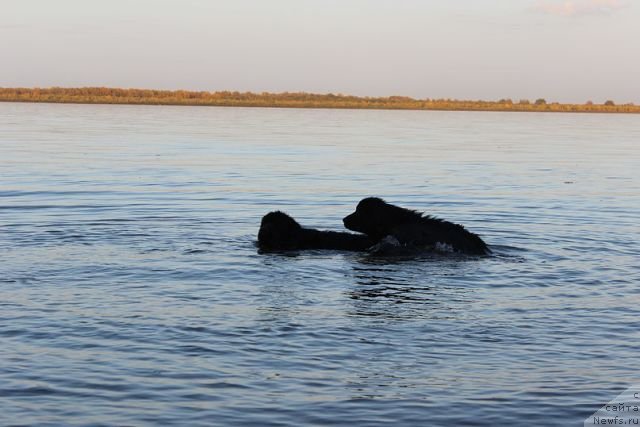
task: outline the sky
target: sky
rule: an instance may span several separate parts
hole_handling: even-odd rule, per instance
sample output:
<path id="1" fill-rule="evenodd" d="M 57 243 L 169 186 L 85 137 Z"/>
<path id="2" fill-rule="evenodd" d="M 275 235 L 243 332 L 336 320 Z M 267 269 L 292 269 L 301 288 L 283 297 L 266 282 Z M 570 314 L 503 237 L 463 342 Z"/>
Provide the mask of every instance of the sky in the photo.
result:
<path id="1" fill-rule="evenodd" d="M 617 103 L 640 102 L 640 0 L 108 0 L 0 0 L 0 87 L 73 87 L 96 86 L 217 91 L 289 92 L 338 93 L 366 96 L 402 95 L 417 98 L 442 98 L 495 100 L 503 98 L 574 102 L 613 100 Z"/>

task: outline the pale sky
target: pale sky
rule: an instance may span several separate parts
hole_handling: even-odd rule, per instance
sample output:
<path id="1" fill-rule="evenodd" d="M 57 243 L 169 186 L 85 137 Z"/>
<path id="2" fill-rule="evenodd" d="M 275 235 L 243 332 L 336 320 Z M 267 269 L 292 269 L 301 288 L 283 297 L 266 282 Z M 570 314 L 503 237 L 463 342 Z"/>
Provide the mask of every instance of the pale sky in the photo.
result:
<path id="1" fill-rule="evenodd" d="M 618 103 L 640 103 L 640 0 L 0 0 L 0 87 L 99 86 L 168 89 L 335 93 L 377 96 L 404 95 L 419 98 L 496 99 L 503 98 L 574 102 L 614 100 Z"/>

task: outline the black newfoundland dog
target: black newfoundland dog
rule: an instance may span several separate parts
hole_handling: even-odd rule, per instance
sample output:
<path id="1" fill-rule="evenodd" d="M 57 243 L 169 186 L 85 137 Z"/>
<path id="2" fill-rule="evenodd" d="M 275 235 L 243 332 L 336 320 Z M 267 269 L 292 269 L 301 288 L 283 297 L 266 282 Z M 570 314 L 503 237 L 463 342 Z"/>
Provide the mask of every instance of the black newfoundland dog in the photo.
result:
<path id="1" fill-rule="evenodd" d="M 456 224 L 411 210 L 392 205 L 379 198 L 371 197 L 361 200 L 357 206 L 356 211 L 343 219 L 345 227 L 353 231 L 364 233 L 377 243 L 373 249 L 374 252 L 390 252 L 395 248 L 409 250 L 430 250 L 440 252 L 455 252 L 478 255 L 482 255 L 491 253 L 485 242 L 477 235 L 465 229 L 462 225 Z"/>
<path id="2" fill-rule="evenodd" d="M 261 251 L 268 251 L 300 250 L 307 249 L 325 249 L 355 251 L 365 251 L 377 242 L 365 235 L 342 232 L 324 231 L 302 227 L 298 222 L 285 213 L 278 211 L 267 213 L 262 219 L 258 235 L 258 246 Z"/>
<path id="3" fill-rule="evenodd" d="M 355 251 L 366 251 L 375 255 L 408 255 L 427 251 L 436 252 L 455 252 L 476 255 L 491 254 L 490 250 L 484 241 L 477 235 L 465 229 L 462 225 L 456 224 L 411 210 L 392 205 L 379 198 L 369 197 L 359 202 L 356 211 L 343 219 L 346 228 L 363 234 L 356 234 L 345 232 L 324 231 L 303 227 L 289 215 L 280 211 L 270 212 L 263 217 L 258 235 L 258 247 L 262 252 L 313 249 L 321 249 Z"/>

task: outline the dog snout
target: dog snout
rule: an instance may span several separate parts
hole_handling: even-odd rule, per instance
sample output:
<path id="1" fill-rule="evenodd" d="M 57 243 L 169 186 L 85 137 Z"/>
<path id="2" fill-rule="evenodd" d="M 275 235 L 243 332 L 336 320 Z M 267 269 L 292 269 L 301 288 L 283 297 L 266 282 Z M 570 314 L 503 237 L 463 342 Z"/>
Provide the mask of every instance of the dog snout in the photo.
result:
<path id="1" fill-rule="evenodd" d="M 354 227 L 355 223 L 355 213 L 353 213 L 343 218 L 343 223 L 346 228 L 351 229 Z"/>

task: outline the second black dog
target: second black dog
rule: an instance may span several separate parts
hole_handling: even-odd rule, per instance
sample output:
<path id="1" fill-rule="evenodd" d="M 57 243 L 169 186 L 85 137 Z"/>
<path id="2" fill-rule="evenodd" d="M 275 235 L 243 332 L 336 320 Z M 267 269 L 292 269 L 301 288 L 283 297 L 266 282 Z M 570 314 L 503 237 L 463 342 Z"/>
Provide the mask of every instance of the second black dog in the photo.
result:
<path id="1" fill-rule="evenodd" d="M 261 250 L 266 251 L 296 250 L 309 249 L 326 249 L 356 251 L 364 251 L 377 242 L 365 235 L 342 232 L 324 231 L 302 227 L 298 222 L 285 213 L 278 211 L 267 213 L 262 219 L 258 235 L 258 245 Z"/>
<path id="2" fill-rule="evenodd" d="M 424 215 L 416 211 L 403 208 L 389 204 L 379 198 L 370 197 L 361 200 L 357 206 L 356 211 L 343 219 L 345 227 L 353 231 L 364 233 L 380 244 L 397 246 L 412 249 L 424 249 L 440 251 L 451 251 L 469 254 L 487 254 L 491 253 L 485 242 L 477 235 L 465 229 L 462 225 L 456 224 L 440 219 Z"/>

